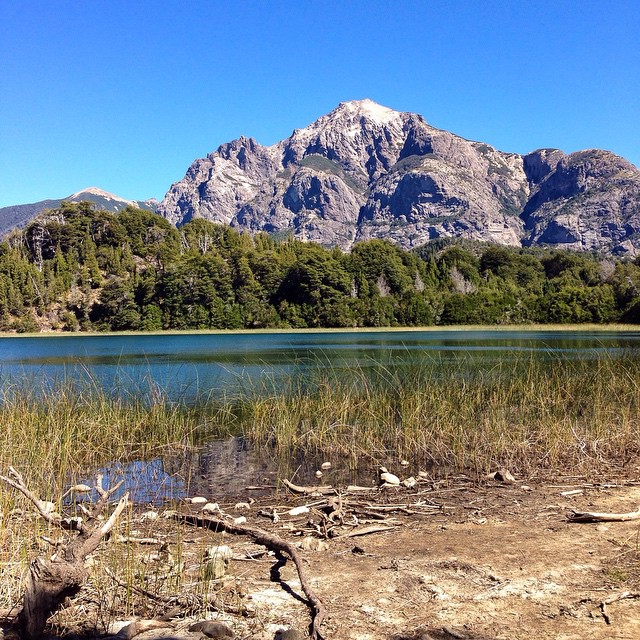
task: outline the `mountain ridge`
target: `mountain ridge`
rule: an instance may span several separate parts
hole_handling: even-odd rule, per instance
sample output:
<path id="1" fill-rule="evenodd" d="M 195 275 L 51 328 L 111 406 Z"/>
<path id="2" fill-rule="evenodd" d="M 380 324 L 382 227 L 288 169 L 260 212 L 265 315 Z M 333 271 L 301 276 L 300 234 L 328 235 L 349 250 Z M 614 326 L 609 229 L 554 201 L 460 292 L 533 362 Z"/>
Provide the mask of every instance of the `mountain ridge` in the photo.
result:
<path id="1" fill-rule="evenodd" d="M 157 210 L 177 226 L 197 216 L 253 232 L 289 233 L 299 238 L 348 249 L 357 241 L 372 238 L 388 238 L 404 248 L 414 248 L 435 238 L 456 237 L 515 245 L 557 244 L 565 248 L 636 255 L 640 247 L 640 171 L 629 162 L 606 150 L 586 150 L 567 154 L 557 149 L 539 149 L 524 155 L 499 151 L 487 143 L 472 141 L 429 125 L 420 114 L 395 111 L 367 99 L 340 103 L 335 109 L 270 147 L 244 136 L 219 146 L 217 150 L 193 162 L 182 179 L 171 186 Z"/>

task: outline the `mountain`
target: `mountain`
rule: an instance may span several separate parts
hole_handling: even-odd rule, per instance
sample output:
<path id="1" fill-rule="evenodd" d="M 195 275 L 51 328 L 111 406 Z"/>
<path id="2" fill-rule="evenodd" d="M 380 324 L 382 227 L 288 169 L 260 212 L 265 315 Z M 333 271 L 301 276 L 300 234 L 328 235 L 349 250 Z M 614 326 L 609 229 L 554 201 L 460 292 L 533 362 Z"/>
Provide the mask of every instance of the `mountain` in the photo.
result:
<path id="1" fill-rule="evenodd" d="M 87 201 L 94 203 L 97 208 L 112 212 L 120 211 L 129 205 L 148 210 L 157 211 L 158 202 L 154 199 L 143 201 L 134 201 L 128 200 L 94 187 L 90 187 L 61 199 L 49 199 L 29 204 L 16 205 L 0 208 L 0 236 L 14 228 L 19 228 L 25 226 L 32 219 L 44 210 L 58 207 L 62 201 L 76 202 Z"/>
<path id="2" fill-rule="evenodd" d="M 417 247 L 435 238 L 456 237 L 514 245 L 552 244 L 566 248 L 633 254 L 640 251 L 640 170 L 625 160 L 608 151 L 590 150 L 568 154 L 556 149 L 541 149 L 524 156 L 502 152 L 487 144 L 468 140 L 431 126 L 418 114 L 394 111 L 366 99 L 341 103 L 335 110 L 269 148 L 245 136 L 220 146 L 215 152 L 193 162 L 183 179 L 172 185 L 157 210 L 177 226 L 199 217 L 255 232 L 280 233 L 347 249 L 356 241 L 371 238 L 389 238 L 404 248 Z"/>

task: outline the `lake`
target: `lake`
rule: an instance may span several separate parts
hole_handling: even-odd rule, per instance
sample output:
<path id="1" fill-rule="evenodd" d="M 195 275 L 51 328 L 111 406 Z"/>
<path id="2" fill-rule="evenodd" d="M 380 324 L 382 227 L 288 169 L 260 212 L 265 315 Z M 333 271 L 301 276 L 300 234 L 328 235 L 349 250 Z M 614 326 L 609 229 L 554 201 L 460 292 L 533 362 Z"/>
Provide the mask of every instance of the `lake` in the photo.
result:
<path id="1" fill-rule="evenodd" d="M 197 334 L 131 334 L 18 336 L 0 337 L 0 383 L 5 390 L 14 385 L 27 384 L 38 389 L 50 389 L 63 382 L 90 383 L 114 395 L 160 395 L 171 401 L 190 403 L 207 398 L 236 397 L 243 394 L 267 392 L 293 379 L 308 381 L 319 371 L 330 367 L 334 372 L 380 368 L 387 370 L 410 365 L 456 366 L 463 370 L 469 363 L 488 367 L 524 356 L 538 358 L 591 358 L 604 352 L 612 356 L 640 350 L 640 332 L 529 330 L 435 330 L 428 330 L 311 332 L 307 331 Z"/>

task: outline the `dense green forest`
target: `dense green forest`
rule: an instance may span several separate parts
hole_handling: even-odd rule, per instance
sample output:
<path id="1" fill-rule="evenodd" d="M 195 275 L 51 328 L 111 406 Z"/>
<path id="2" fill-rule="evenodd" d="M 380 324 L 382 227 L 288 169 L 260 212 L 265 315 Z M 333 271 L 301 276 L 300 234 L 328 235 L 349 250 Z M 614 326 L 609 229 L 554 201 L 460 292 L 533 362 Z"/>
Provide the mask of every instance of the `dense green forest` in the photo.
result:
<path id="1" fill-rule="evenodd" d="M 437 241 L 411 253 L 385 241 L 373 240 L 357 244 L 350 253 L 292 239 L 259 234 L 254 237 L 198 218 L 178 229 L 154 213 L 129 207 L 118 214 L 97 211 L 87 202 L 78 204 L 64 203 L 0 242 L 0 330 L 24 332 L 43 330 L 99 330 L 226 329 L 277 327 L 367 327 L 472 324 L 640 322 L 640 260 L 630 261 L 552 250 L 532 250 L 492 245 Z"/>

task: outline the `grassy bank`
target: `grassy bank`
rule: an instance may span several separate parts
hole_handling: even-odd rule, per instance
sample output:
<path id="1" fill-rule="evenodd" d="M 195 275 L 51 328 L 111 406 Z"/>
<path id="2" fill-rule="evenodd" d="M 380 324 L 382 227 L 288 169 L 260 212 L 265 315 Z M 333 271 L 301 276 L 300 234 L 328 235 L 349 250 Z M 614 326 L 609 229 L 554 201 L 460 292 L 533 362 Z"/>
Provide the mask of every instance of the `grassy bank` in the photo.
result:
<path id="1" fill-rule="evenodd" d="M 470 468 L 482 473 L 501 463 L 521 471 L 570 465 L 593 468 L 602 463 L 626 461 L 640 450 L 640 361 L 635 357 L 593 356 L 592 360 L 541 360 L 523 356 L 519 360 L 480 366 L 464 359 L 401 367 L 392 371 L 376 364 L 351 371 L 326 369 L 314 379 L 303 383 L 292 378 L 288 387 L 253 389 L 240 399 L 205 401 L 193 407 L 167 402 L 162 394 L 133 401 L 109 397 L 95 386 L 81 389 L 69 385 L 44 393 L 25 386 L 5 389 L 0 414 L 0 469 L 12 465 L 25 471 L 39 486 L 59 488 L 72 477 L 114 460 L 129 460 L 175 452 L 177 446 L 189 446 L 211 438 L 237 434 L 283 458 L 299 454 L 332 455 L 351 465 L 407 458 L 420 463 Z"/>

